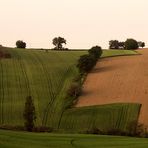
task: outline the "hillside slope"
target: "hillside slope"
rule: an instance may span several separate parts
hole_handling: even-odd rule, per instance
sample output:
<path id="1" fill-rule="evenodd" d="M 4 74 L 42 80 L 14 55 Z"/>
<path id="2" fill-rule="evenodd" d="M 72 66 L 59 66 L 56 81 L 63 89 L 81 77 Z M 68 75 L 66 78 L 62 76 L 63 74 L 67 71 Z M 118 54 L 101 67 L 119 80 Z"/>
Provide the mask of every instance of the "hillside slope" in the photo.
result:
<path id="1" fill-rule="evenodd" d="M 79 98 L 79 103 L 78 101 L 77 107 L 84 106 L 97 105 L 113 103 L 123 103 L 127 102 L 132 103 L 138 103 L 142 104 L 142 109 L 140 115 L 140 122 L 146 124 L 144 125 L 148 125 L 148 117 L 147 113 L 148 103 L 148 67 L 147 69 L 148 61 L 148 49 L 144 49 L 144 50 L 139 51 L 142 55 L 131 56 L 119 57 L 103 59 L 98 62 L 96 66 L 93 70 L 88 76 L 85 82 L 83 91 L 83 95 Z"/>
<path id="2" fill-rule="evenodd" d="M 121 115 L 123 115 L 123 119 L 124 128 L 129 124 L 127 123 L 137 119 L 140 108 L 140 104 L 125 104 L 101 106 L 95 107 L 85 108 L 66 110 L 68 104 L 71 100 L 65 98 L 66 92 L 70 85 L 72 80 L 78 73 L 76 66 L 77 60 L 80 56 L 86 54 L 86 51 L 49 51 L 47 52 L 43 50 L 20 49 L 5 48 L 1 49 L 7 53 L 11 53 L 12 58 L 0 58 L 0 126 L 23 126 L 24 123 L 23 114 L 26 96 L 32 96 L 35 104 L 36 113 L 37 117 L 36 126 L 46 126 L 51 127 L 55 129 L 60 128 L 63 130 L 67 129 L 74 130 L 73 126 L 77 130 L 82 129 L 81 125 L 77 125 L 80 123 L 81 117 L 85 120 L 90 121 L 94 121 L 88 123 L 85 129 L 93 128 L 95 126 L 94 122 L 99 123 L 97 126 L 99 128 L 104 120 L 103 115 L 106 116 L 107 123 L 105 127 L 108 129 L 113 127 L 109 124 L 111 120 L 112 122 L 113 126 L 123 130 L 123 126 L 120 123 Z M 105 57 L 119 55 L 132 55 L 137 53 L 132 51 L 114 50 L 104 51 L 102 57 Z M 128 116 L 127 114 L 130 110 L 132 112 L 132 116 Z M 111 114 L 107 114 L 110 107 L 112 111 Z M 95 122 L 94 118 L 99 118 Z M 91 116 L 93 112 L 94 116 Z M 116 109 L 118 111 L 116 114 Z M 101 116 L 102 118 L 97 117 Z M 86 115 L 85 117 L 82 115 Z M 76 122 L 72 122 L 75 120 Z"/>
<path id="3" fill-rule="evenodd" d="M 25 101 L 26 97 L 29 95 L 33 97 L 35 104 L 37 116 L 37 124 L 42 125 L 47 125 L 50 119 L 50 124 L 53 124 L 53 119 L 51 122 L 51 116 L 58 116 L 58 109 L 61 112 L 65 102 L 64 98 L 65 92 L 69 86 L 74 76 L 78 74 L 76 67 L 76 62 L 80 55 L 84 54 L 86 52 L 73 52 L 75 51 L 67 52 L 62 52 L 50 51 L 48 52 L 35 50 L 13 49 L 5 48 L 10 54 L 11 52 L 12 58 L 10 59 L 1 59 L 0 62 L 0 124 L 13 125 L 22 125 L 24 121 L 23 120 L 23 113 Z M 58 118 L 53 118 L 58 120 Z"/>

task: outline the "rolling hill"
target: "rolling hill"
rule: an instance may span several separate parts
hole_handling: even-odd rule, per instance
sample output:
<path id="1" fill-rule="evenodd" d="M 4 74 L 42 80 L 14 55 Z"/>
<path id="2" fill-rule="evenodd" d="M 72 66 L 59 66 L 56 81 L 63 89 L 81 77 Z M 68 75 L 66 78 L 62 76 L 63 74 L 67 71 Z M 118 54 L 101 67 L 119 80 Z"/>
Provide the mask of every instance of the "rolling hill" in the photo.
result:
<path id="1" fill-rule="evenodd" d="M 120 122 L 121 115 L 123 115 L 123 124 L 125 124 L 124 129 L 128 122 L 132 121 L 137 119 L 140 108 L 140 104 L 122 104 L 114 105 L 100 106 L 94 107 L 73 109 L 67 110 L 67 102 L 70 101 L 65 99 L 67 89 L 68 89 L 73 79 L 78 73 L 76 66 L 77 60 L 80 56 L 86 53 L 86 51 L 49 51 L 47 52 L 43 50 L 24 49 L 2 48 L 1 50 L 11 54 L 11 58 L 1 58 L 0 61 L 0 126 L 23 126 L 24 122 L 23 117 L 23 112 L 24 108 L 25 100 L 27 96 L 32 96 L 35 105 L 37 118 L 36 126 L 47 126 L 55 129 L 59 128 L 65 130 L 74 131 L 72 130 L 78 131 L 82 129 L 87 130 L 95 126 L 99 128 L 101 124 L 104 119 L 101 115 L 107 116 L 106 121 L 107 121 L 105 127 L 102 127 L 101 130 L 106 130 L 109 128 L 111 119 L 113 125 L 117 124 L 116 128 L 122 129 L 123 125 Z M 133 51 L 113 50 L 107 51 L 106 49 L 103 53 L 102 57 L 114 56 L 125 55 L 133 55 L 138 54 Z M 87 125 L 84 129 L 82 128 L 83 124 L 79 125 L 81 118 L 79 118 L 83 115 L 83 119 L 88 121 Z M 132 113 L 132 116 L 126 116 L 129 111 Z M 107 114 L 111 108 L 111 114 Z M 94 120 L 96 116 L 97 120 Z M 97 125 L 93 124 L 96 122 Z M 72 122 L 75 120 L 76 122 Z"/>
<path id="2" fill-rule="evenodd" d="M 148 102 L 148 71 L 147 67 L 148 63 L 148 49 L 145 49 L 137 51 L 142 55 L 130 56 L 119 57 L 113 58 L 101 59 L 93 70 L 88 76 L 86 80 L 84 85 L 83 94 L 79 99 L 79 101 L 77 105 L 78 107 L 94 105 L 98 105 L 114 103 L 128 103 L 126 102 L 133 103 L 137 103 L 142 104 L 142 106 L 140 114 L 139 122 L 144 124 L 144 125 L 148 126 L 148 118 L 147 114 Z"/>

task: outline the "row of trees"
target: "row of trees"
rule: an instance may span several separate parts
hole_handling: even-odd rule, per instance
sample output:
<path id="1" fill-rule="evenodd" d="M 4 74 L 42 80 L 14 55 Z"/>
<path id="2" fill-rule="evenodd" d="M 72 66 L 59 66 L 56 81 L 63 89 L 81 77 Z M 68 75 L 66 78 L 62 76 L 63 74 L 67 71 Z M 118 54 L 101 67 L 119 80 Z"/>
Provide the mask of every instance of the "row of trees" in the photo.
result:
<path id="1" fill-rule="evenodd" d="M 96 64 L 99 58 L 101 57 L 102 53 L 102 48 L 99 46 L 95 46 L 91 48 L 88 52 L 88 54 L 84 55 L 82 55 L 78 61 L 77 68 L 78 66 L 79 71 L 81 74 L 88 73 Z"/>
<path id="2" fill-rule="evenodd" d="M 125 49 L 129 50 L 134 49 L 138 49 L 140 46 L 141 48 L 145 47 L 145 43 L 141 41 L 139 41 L 139 42 L 134 39 L 128 39 L 124 42 L 122 42 L 117 40 L 113 40 L 109 41 L 109 49 Z M 63 47 L 63 44 L 67 44 L 66 39 L 65 39 L 62 37 L 55 37 L 52 41 L 52 42 L 55 47 L 52 49 L 57 50 L 68 50 L 68 49 Z M 20 40 L 19 39 L 16 43 L 16 47 L 19 48 L 26 48 L 26 43 Z"/>
<path id="3" fill-rule="evenodd" d="M 98 60 L 101 56 L 102 54 L 102 50 L 100 46 L 93 46 L 88 52 L 88 54 L 81 56 L 78 62 L 77 66 L 81 75 L 81 76 L 86 73 L 87 73 L 94 67 Z M 24 125 L 26 130 L 31 132 L 35 128 L 36 114 L 35 109 L 34 102 L 31 96 L 28 96 L 26 99 L 24 111 L 23 118 L 24 116 Z M 81 85 L 75 82 L 75 83 L 72 84 L 67 93 L 68 93 L 68 96 L 73 97 L 75 98 L 79 96 L 81 92 Z"/>
<path id="4" fill-rule="evenodd" d="M 113 40 L 109 41 L 109 49 L 125 49 L 129 50 L 133 49 L 137 49 L 141 47 L 141 48 L 145 47 L 145 43 L 141 41 L 139 41 L 139 42 L 134 39 L 127 39 L 125 42 L 121 42 L 117 40 Z"/>
<path id="5" fill-rule="evenodd" d="M 52 41 L 52 42 L 55 47 L 52 49 L 57 50 L 68 50 L 68 49 L 63 47 L 63 44 L 66 44 L 66 39 L 65 39 L 61 37 L 55 37 Z M 20 40 L 19 39 L 16 43 L 16 47 L 19 48 L 26 48 L 26 43 L 24 41 Z"/>

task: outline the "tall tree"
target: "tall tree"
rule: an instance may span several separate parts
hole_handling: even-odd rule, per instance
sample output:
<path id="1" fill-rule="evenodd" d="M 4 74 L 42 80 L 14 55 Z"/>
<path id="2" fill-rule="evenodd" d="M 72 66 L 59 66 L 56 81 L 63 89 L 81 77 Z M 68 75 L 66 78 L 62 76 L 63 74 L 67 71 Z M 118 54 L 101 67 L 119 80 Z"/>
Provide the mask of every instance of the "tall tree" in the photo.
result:
<path id="1" fill-rule="evenodd" d="M 26 130 L 31 132 L 33 130 L 35 123 L 34 123 L 36 119 L 35 108 L 33 100 L 31 96 L 28 96 L 26 99 L 25 107 L 23 116 L 24 116 L 25 123 L 24 123 Z"/>
<path id="2" fill-rule="evenodd" d="M 53 40 L 53 45 L 56 47 L 53 49 L 58 50 L 63 50 L 63 44 L 66 44 L 66 40 L 64 38 L 60 37 L 55 37 Z"/>

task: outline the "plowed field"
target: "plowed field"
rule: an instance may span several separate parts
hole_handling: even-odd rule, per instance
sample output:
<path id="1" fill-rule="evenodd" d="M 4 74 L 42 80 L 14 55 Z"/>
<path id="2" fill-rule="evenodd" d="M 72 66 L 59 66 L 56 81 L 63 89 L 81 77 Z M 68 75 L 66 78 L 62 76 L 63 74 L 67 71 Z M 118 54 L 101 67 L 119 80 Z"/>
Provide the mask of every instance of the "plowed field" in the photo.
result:
<path id="1" fill-rule="evenodd" d="M 148 126 L 148 49 L 143 49 L 145 50 L 139 50 L 139 51 L 142 55 L 127 56 L 119 57 L 105 58 L 100 60 L 92 71 L 87 77 L 86 81 L 85 81 L 83 90 L 83 94 L 79 99 L 77 106 L 80 107 L 84 106 L 97 105 L 113 103 L 140 103 L 142 104 L 142 108 L 140 114 L 139 122 L 144 124 Z"/>

